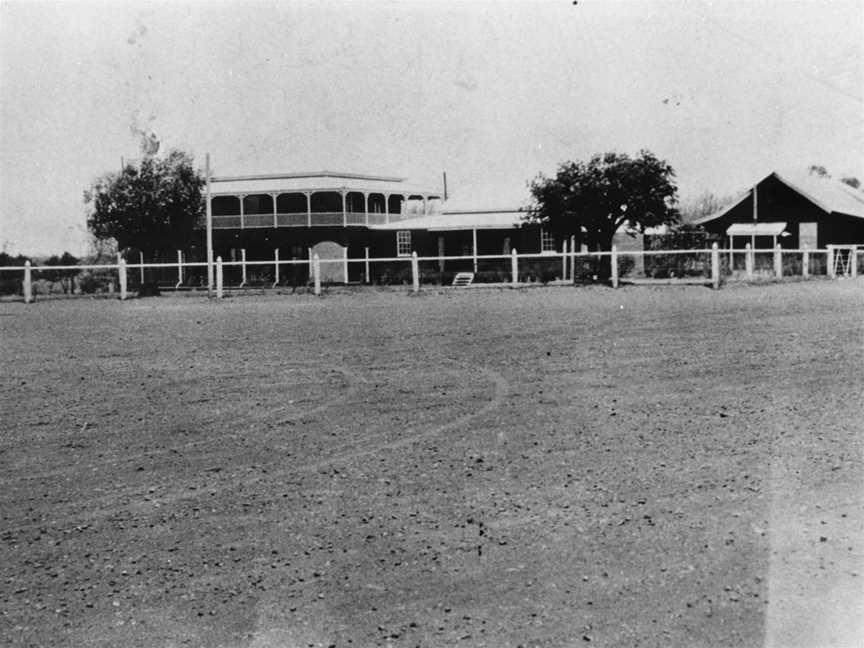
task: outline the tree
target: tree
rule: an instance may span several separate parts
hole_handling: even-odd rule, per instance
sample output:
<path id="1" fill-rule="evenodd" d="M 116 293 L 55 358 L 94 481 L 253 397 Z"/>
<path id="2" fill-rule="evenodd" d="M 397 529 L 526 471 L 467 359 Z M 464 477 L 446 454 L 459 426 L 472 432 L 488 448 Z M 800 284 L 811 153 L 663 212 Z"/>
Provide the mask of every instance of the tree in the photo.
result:
<path id="1" fill-rule="evenodd" d="M 48 281 L 60 283 L 64 293 L 72 294 L 74 287 L 74 279 L 79 273 L 79 269 L 53 269 L 45 271 L 44 276 Z M 79 259 L 68 252 L 64 252 L 61 256 L 53 255 L 44 262 L 44 266 L 75 266 L 79 263 Z"/>
<path id="2" fill-rule="evenodd" d="M 145 155 L 138 165 L 126 164 L 120 173 L 108 173 L 95 180 L 90 190 L 85 191 L 84 200 L 90 207 L 87 223 L 89 229 L 97 239 L 115 239 L 119 249 L 135 248 L 149 255 L 160 249 L 179 249 L 187 247 L 196 239 L 195 229 L 203 215 L 205 206 L 202 197 L 202 189 L 206 180 L 193 166 L 193 156 L 180 151 L 172 151 L 164 158 L 157 158 L 155 152 L 158 148 L 149 139 L 141 144 Z"/>
<path id="3" fill-rule="evenodd" d="M 643 149 L 636 158 L 612 152 L 594 156 L 587 162 L 563 162 L 554 177 L 548 178 L 541 174 L 529 185 L 534 202 L 526 220 L 530 223 L 538 223 L 557 236 L 575 235 L 593 250 L 610 250 L 615 231 L 624 225 L 630 234 L 643 232 L 645 228 L 678 222 L 677 193 L 672 166 Z"/>
<path id="4" fill-rule="evenodd" d="M 697 220 L 703 217 L 712 215 L 717 213 L 724 207 L 734 201 L 734 196 L 724 196 L 720 197 L 709 191 L 705 191 L 697 196 L 685 201 L 681 201 L 679 209 L 681 216 L 681 220 L 687 223 Z"/>
<path id="5" fill-rule="evenodd" d="M 815 175 L 822 178 L 832 178 L 825 166 L 812 164 L 809 167 L 809 175 Z M 840 178 L 840 182 L 841 182 L 855 189 L 859 189 L 861 186 L 861 182 L 856 176 L 844 176 Z"/>

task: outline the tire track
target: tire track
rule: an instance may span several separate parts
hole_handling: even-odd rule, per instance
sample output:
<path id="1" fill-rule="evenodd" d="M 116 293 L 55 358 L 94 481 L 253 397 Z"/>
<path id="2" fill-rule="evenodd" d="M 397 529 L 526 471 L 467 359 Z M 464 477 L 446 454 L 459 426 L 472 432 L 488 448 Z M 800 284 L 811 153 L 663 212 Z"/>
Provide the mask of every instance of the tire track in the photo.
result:
<path id="1" fill-rule="evenodd" d="M 493 396 L 480 408 L 428 429 L 418 428 L 409 428 L 397 439 L 376 444 L 364 440 L 362 449 L 354 445 L 330 453 L 328 457 L 317 461 L 282 468 L 240 478 L 230 475 L 220 483 L 204 486 L 191 490 L 187 487 L 174 493 L 141 502 L 128 502 L 111 506 L 99 507 L 102 502 L 108 504 L 120 497 L 135 497 L 141 494 L 142 487 L 138 486 L 98 498 L 87 500 L 87 511 L 62 515 L 53 519 L 8 527 L 8 531 L 15 533 L 33 528 L 48 527 L 58 530 L 64 523 L 75 522 L 78 527 L 83 523 L 87 524 L 123 513 L 135 514 L 152 511 L 155 506 L 166 512 L 173 505 L 179 502 L 194 500 L 204 495 L 244 487 L 250 487 L 278 477 L 314 473 L 330 465 L 347 463 L 368 456 L 408 446 L 424 439 L 440 435 L 463 426 L 470 421 L 497 409 L 509 393 L 509 384 L 498 372 L 478 365 L 456 361 L 451 362 L 461 367 L 478 370 L 494 388 Z M 354 394 L 359 384 L 367 381 L 358 378 L 354 383 Z M 348 368 L 338 367 L 349 375 L 354 373 Z M 315 408 L 319 413 L 329 407 Z"/>
<path id="2" fill-rule="evenodd" d="M 8 484 L 42 480 L 49 477 L 57 477 L 73 473 L 118 465 L 140 459 L 158 457 L 194 447 L 205 447 L 231 439 L 244 438 L 244 433 L 235 429 L 229 431 L 210 435 L 183 443 L 125 454 L 121 457 L 103 459 L 85 464 L 71 464 L 67 466 L 38 472 L 29 472 L 25 475 L 0 478 L 0 487 Z M 345 367 L 324 365 L 325 369 L 342 375 L 345 381 L 346 389 L 318 405 L 272 423 L 272 425 L 279 425 L 315 416 L 328 409 L 356 395 L 359 383 L 365 381 Z M 265 412 L 252 414 L 244 418 L 244 423 L 260 422 L 264 415 L 291 409 L 290 405 L 281 405 L 274 409 L 268 408 Z M 210 414 L 204 418 L 202 424 L 212 424 L 219 420 L 219 415 Z M 231 377 L 233 378 L 254 377 L 256 374 L 223 375 L 219 378 Z M 181 381 L 169 381 L 161 385 L 177 384 Z M 321 368 L 321 364 L 303 363 Z"/>

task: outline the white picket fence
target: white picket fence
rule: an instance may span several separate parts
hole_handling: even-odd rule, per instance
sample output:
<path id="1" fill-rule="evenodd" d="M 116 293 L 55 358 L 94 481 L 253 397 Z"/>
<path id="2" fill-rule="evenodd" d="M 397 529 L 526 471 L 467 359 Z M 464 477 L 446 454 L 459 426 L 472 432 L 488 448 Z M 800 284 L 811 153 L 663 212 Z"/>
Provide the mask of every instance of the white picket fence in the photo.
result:
<path id="1" fill-rule="evenodd" d="M 181 287 L 190 269 L 204 269 L 212 280 L 201 286 L 220 299 L 225 295 L 225 269 L 233 266 L 241 271 L 240 289 L 247 284 L 247 269 L 259 267 L 272 268 L 274 275 L 273 287 L 280 285 L 280 271 L 288 267 L 301 267 L 307 272 L 314 294 L 321 294 L 322 276 L 321 267 L 325 264 L 341 264 L 347 280 L 349 264 L 363 264 L 363 279 L 366 284 L 372 281 L 372 265 L 382 263 L 399 264 L 410 269 L 412 292 L 419 292 L 421 284 L 421 263 L 433 263 L 442 268 L 449 262 L 471 263 L 476 273 L 479 264 L 488 261 L 502 262 L 499 267 L 506 267 L 509 260 L 509 281 L 503 282 L 513 286 L 525 285 L 525 280 L 520 281 L 520 269 L 526 261 L 540 260 L 547 264 L 560 263 L 556 270 L 557 282 L 575 283 L 580 263 L 608 260 L 609 283 L 615 289 L 624 281 L 632 283 L 700 283 L 718 289 L 723 281 L 751 281 L 761 278 L 779 279 L 784 277 L 784 259 L 794 254 L 800 267 L 799 276 L 805 279 L 812 276 L 811 265 L 815 259 L 824 258 L 819 264 L 828 278 L 858 276 L 859 254 L 864 254 L 863 246 L 829 246 L 825 249 L 758 249 L 722 250 L 715 244 L 711 249 L 671 250 L 633 250 L 619 251 L 615 246 L 608 252 L 583 252 L 569 251 L 520 254 L 514 249 L 509 255 L 420 256 L 415 252 L 410 256 L 370 258 L 367 251 L 365 258 L 322 259 L 315 255 L 308 259 L 279 260 L 278 249 L 273 260 L 246 261 L 245 255 L 238 261 L 224 261 L 219 256 L 215 261 L 211 272 L 206 262 L 185 262 L 179 252 L 177 263 L 128 263 L 118 256 L 117 264 L 58 266 L 34 266 L 28 261 L 22 266 L 0 267 L 0 277 L 7 273 L 24 273 L 20 291 L 26 304 L 34 301 L 33 273 L 65 271 L 75 272 L 87 271 L 116 273 L 119 299 L 129 298 L 129 273 L 138 271 L 143 285 L 145 269 L 166 269 L 176 272 L 176 288 Z M 697 271 L 689 276 L 655 277 L 638 275 L 623 259 L 641 259 L 643 267 L 650 259 L 677 257 L 696 259 Z M 770 272 L 756 271 L 756 256 L 772 259 Z M 735 260 L 743 256 L 743 267 L 736 272 Z M 844 261 L 838 264 L 841 253 Z"/>

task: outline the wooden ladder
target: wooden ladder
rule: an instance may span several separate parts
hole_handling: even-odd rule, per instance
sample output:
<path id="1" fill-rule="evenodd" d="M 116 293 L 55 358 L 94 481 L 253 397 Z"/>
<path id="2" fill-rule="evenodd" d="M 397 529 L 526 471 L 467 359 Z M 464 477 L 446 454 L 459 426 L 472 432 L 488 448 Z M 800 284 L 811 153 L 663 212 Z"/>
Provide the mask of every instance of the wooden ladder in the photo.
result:
<path id="1" fill-rule="evenodd" d="M 454 287 L 466 288 L 472 284 L 474 277 L 474 273 L 470 272 L 460 272 L 455 275 L 452 285 Z"/>

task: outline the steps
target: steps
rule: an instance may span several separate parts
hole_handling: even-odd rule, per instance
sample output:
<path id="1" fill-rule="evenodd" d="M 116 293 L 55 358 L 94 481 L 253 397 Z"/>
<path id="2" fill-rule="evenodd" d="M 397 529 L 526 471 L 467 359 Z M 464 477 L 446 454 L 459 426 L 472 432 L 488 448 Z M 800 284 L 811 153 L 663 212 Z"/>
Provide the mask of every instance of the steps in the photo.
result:
<path id="1" fill-rule="evenodd" d="M 475 275 L 471 272 L 460 272 L 455 275 L 452 285 L 453 287 L 466 288 L 472 284 Z"/>

